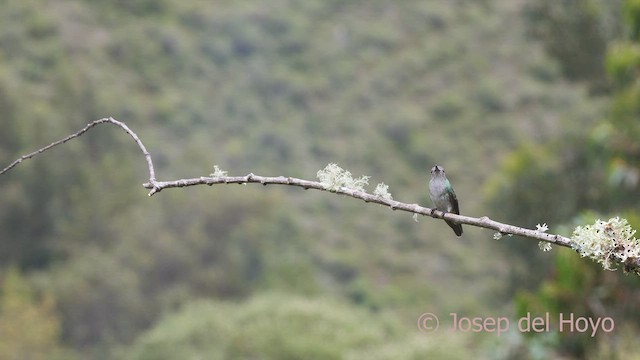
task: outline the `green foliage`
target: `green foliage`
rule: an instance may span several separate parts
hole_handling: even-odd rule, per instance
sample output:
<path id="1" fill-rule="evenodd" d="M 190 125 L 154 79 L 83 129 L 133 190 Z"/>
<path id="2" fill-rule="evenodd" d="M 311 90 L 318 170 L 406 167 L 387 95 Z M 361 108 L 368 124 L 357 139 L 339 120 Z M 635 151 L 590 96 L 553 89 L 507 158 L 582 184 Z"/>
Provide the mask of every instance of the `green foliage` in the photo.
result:
<path id="1" fill-rule="evenodd" d="M 432 335 L 442 341 L 438 342 L 427 337 L 409 333 L 387 316 L 366 311 L 359 307 L 323 298 L 305 298 L 282 294 L 261 294 L 244 303 L 237 304 L 209 301 L 198 301 L 187 304 L 175 314 L 165 317 L 153 328 L 140 337 L 122 359 L 168 359 L 205 357 L 211 359 L 259 358 L 264 359 L 399 359 L 443 358 L 458 359 L 466 358 L 472 355 L 459 347 L 456 351 L 450 348 L 460 340 L 453 339 L 445 340 L 442 336 Z"/>
<path id="2" fill-rule="evenodd" d="M 31 359 L 35 360 L 44 359 L 72 359 L 74 355 L 62 347 L 60 343 L 61 324 L 55 309 L 54 299 L 49 295 L 38 298 L 32 289 L 20 273 L 15 269 L 6 271 L 0 284 L 0 359 Z"/>
<path id="3" fill-rule="evenodd" d="M 307 251 L 301 248 L 296 236 L 297 228 L 273 208 L 278 195 L 248 192 L 245 188 L 215 196 L 195 192 L 191 195 L 167 194 L 167 199 L 159 201 L 178 207 L 191 203 L 193 213 L 132 213 L 121 225 L 114 220 L 113 226 L 126 226 L 131 222 L 139 225 L 127 235 L 111 244 L 84 246 L 80 256 L 75 256 L 64 264 L 34 278 L 35 283 L 41 288 L 53 293 L 59 301 L 58 307 L 66 320 L 65 340 L 78 347 L 99 343 L 110 346 L 120 343 L 127 343 L 161 314 L 194 297 L 242 298 L 261 286 L 306 294 L 317 292 L 316 276 L 310 269 Z"/>
<path id="4" fill-rule="evenodd" d="M 640 48 L 637 46 L 626 44 L 616 44 L 609 51 L 606 64 L 608 73 L 616 83 L 622 86 L 627 86 L 633 84 L 634 76 L 640 63 Z"/>
<path id="5" fill-rule="evenodd" d="M 563 166 L 553 152 L 543 148 L 532 146 L 523 146 L 518 151 L 511 154 L 504 160 L 502 169 L 499 173 L 500 177 L 496 177 L 487 185 L 486 192 L 496 208 L 509 208 L 502 214 L 509 217 L 505 221 L 517 221 L 521 225 L 537 223 L 541 221 L 555 222 L 560 218 L 568 216 L 574 208 L 565 196 L 558 206 L 547 206 L 548 199 L 540 194 L 555 194 L 558 189 L 556 183 L 549 181 Z M 512 178 L 517 176 L 517 180 L 513 182 Z"/>
<path id="6" fill-rule="evenodd" d="M 520 219 L 526 219 L 526 212 L 512 212 L 517 209 L 530 208 L 530 212 L 547 215 L 541 220 L 566 224 L 565 229 L 578 225 L 576 234 L 585 235 L 576 250 L 589 257 L 604 252 L 598 260 L 608 266 L 607 256 L 626 256 L 612 253 L 627 245 L 635 245 L 632 228 L 640 226 L 638 219 L 638 147 L 638 120 L 640 98 L 638 90 L 638 70 L 640 63 L 637 52 L 638 42 L 638 1 L 625 1 L 621 18 L 626 20 L 627 38 L 608 42 L 606 69 L 612 81 L 611 100 L 606 119 L 590 124 L 582 136 L 562 140 L 562 143 L 547 143 L 541 148 L 524 146 L 512 156 L 512 161 L 503 165 L 507 171 L 495 178 L 489 192 L 502 211 Z M 600 270 L 597 265 L 585 261 L 569 250 L 558 250 L 554 258 L 553 268 L 547 280 L 535 290 L 520 293 L 517 306 L 519 314 L 551 312 L 551 318 L 557 318 L 558 313 L 571 313 L 594 318 L 608 316 L 616 320 L 616 341 L 605 336 L 595 339 L 572 333 L 558 333 L 552 345 L 554 349 L 548 356 L 568 356 L 578 358 L 631 358 L 627 336 L 637 331 L 637 320 L 640 315 L 632 304 L 638 299 L 638 280 L 636 276 L 623 276 Z M 628 219 L 630 227 L 621 222 L 598 222 L 592 226 L 583 226 L 602 214 L 610 214 Z M 595 240 L 600 233 L 612 233 L 623 236 L 615 241 L 622 243 L 621 247 L 612 247 Z M 534 192 L 534 197 L 523 194 L 532 188 L 548 190 Z M 528 342 L 529 353 L 537 341 L 531 337 Z M 532 167 L 526 165 L 531 157 L 536 159 Z M 503 184 L 504 193 L 495 190 L 501 188 L 495 184 Z M 519 199 L 521 203 L 510 202 L 511 198 Z M 550 161 L 544 155 L 551 155 L 554 160 Z M 524 165 L 519 167 L 513 166 L 511 162 Z"/>
<path id="7" fill-rule="evenodd" d="M 588 360 L 607 359 L 634 360 L 637 356 L 637 348 L 635 343 L 637 331 L 634 327 L 625 327 L 620 329 L 616 330 L 617 335 L 615 341 L 602 341 L 598 342 L 597 347 L 585 355 Z"/>
<path id="8" fill-rule="evenodd" d="M 637 119 L 640 114 L 640 86 L 637 81 L 640 75 L 640 54 L 638 49 L 640 45 L 640 5 L 639 1 L 627 0 L 624 7 L 624 17 L 629 33 L 627 38 L 612 44 L 607 57 L 607 69 L 616 86 L 611 109 L 610 121 L 614 128 L 607 140 L 614 156 L 611 162 L 619 173 L 625 174 L 627 178 L 636 179 L 624 185 L 637 189 L 640 185 L 637 168 L 640 164 L 639 157 L 640 152 L 637 140 L 640 136 L 640 126 Z"/>
<path id="9" fill-rule="evenodd" d="M 640 37 L 637 33 L 640 26 L 640 16 L 638 16 L 638 1 L 626 1 L 625 6 L 625 19 L 630 30 L 630 37 L 625 41 L 620 41 L 612 45 L 607 57 L 607 69 L 610 76 L 617 86 L 615 96 L 613 97 L 611 121 L 615 128 L 611 135 L 609 140 L 613 149 L 619 155 L 617 162 L 624 162 L 633 161 L 632 166 L 638 165 L 638 160 L 634 161 L 638 153 L 636 140 L 640 134 L 640 128 L 636 120 L 640 112 L 640 107 L 638 99 L 640 95 L 640 88 L 637 82 L 640 59 L 639 43 Z"/>
<path id="10" fill-rule="evenodd" d="M 629 36 L 632 41 L 640 41 L 640 1 L 634 0 L 625 0 L 623 6 L 623 11 L 624 19 L 628 27 Z"/>
<path id="11" fill-rule="evenodd" d="M 518 295 L 516 303 L 518 316 L 524 316 L 529 312 L 539 317 L 549 311 L 552 322 L 549 328 L 559 330 L 558 318 L 560 313 L 596 319 L 601 316 L 614 318 L 616 335 L 624 329 L 637 329 L 634 320 L 640 315 L 634 305 L 640 294 L 637 290 L 639 282 L 636 276 L 620 276 L 615 273 L 603 271 L 599 265 L 585 261 L 570 250 L 560 249 L 556 253 L 554 270 L 550 277 L 535 292 L 522 292 Z M 592 353 L 599 347 L 614 353 L 626 351 L 624 343 L 614 344 L 603 333 L 594 338 L 583 333 L 564 331 L 555 333 L 556 339 L 553 344 L 555 355 L 566 354 L 579 358 Z M 536 344 L 535 333 L 529 337 L 529 345 Z"/>
<path id="12" fill-rule="evenodd" d="M 568 79 L 586 82 L 594 92 L 601 92 L 607 89 L 606 73 L 603 65 L 607 52 L 608 42 L 615 38 L 620 32 L 620 14 L 621 0 L 610 1 L 606 0 L 544 0 L 529 3 L 526 9 L 525 15 L 529 22 L 529 31 L 532 36 L 541 40 L 548 53 L 559 61 L 564 74 Z"/>

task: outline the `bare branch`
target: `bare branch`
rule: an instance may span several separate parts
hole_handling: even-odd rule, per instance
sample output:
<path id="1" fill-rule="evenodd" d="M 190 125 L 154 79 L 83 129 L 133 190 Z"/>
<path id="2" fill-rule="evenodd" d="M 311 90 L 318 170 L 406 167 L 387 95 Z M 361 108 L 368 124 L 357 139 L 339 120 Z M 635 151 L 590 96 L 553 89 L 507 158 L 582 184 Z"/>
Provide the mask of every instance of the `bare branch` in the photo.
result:
<path id="1" fill-rule="evenodd" d="M 52 143 L 31 153 L 22 156 L 0 171 L 0 175 L 2 175 L 13 168 L 24 160 L 29 159 L 50 149 L 61 144 L 68 142 L 68 141 L 80 136 L 95 126 L 104 123 L 110 123 L 118 126 L 131 136 L 140 148 L 146 159 L 149 171 L 150 181 L 155 181 L 155 173 L 151 157 L 143 144 L 136 134 L 125 124 L 110 117 L 93 121 L 79 131 L 68 136 L 58 141 Z"/>
<path id="2" fill-rule="evenodd" d="M 476 218 L 459 215 L 451 213 L 447 213 L 413 204 L 404 203 L 345 187 L 341 187 L 336 190 L 327 190 L 323 183 L 290 177 L 265 177 L 252 174 L 239 177 L 204 177 L 162 182 L 155 181 L 143 184 L 144 188 L 151 189 L 149 197 L 165 188 L 176 188 L 200 185 L 237 184 L 255 183 L 265 185 L 286 185 L 300 187 L 304 189 L 312 189 L 331 192 L 352 197 L 370 203 L 374 203 L 389 207 L 393 210 L 398 210 L 452 221 L 498 231 L 502 234 L 512 234 L 571 248 L 571 240 L 565 237 L 497 222 L 486 217 Z"/>

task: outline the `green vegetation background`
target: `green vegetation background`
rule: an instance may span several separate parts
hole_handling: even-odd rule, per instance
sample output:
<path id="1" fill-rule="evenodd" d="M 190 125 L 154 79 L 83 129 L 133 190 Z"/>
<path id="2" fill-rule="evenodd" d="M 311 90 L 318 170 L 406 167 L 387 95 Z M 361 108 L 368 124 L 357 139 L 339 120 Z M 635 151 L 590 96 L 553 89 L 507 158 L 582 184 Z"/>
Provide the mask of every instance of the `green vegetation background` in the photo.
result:
<path id="1" fill-rule="evenodd" d="M 0 165 L 75 131 L 90 121 L 110 115 L 128 124 L 142 139 L 153 156 L 160 180 L 207 175 L 215 163 L 232 174 L 285 175 L 311 179 L 329 162 L 336 162 L 356 175 L 371 175 L 371 183 L 385 182 L 396 200 L 429 205 L 426 186 L 430 166 L 444 165 L 458 195 L 463 215 L 490 217 L 528 227 L 547 222 L 552 231 L 570 235 L 572 226 L 615 215 L 625 215 L 636 228 L 640 225 L 638 210 L 640 112 L 638 2 L 601 0 L 370 1 L 307 0 L 189 1 L 0 0 Z M 640 315 L 633 306 L 639 299 L 637 278 L 603 271 L 565 248 L 542 254 L 534 242 L 512 237 L 494 241 L 490 232 L 468 227 L 459 240 L 443 222 L 398 213 L 329 194 L 274 187 L 234 186 L 170 190 L 149 198 L 140 184 L 146 180 L 146 165 L 136 146 L 119 129 L 104 126 L 21 165 L 0 178 L 0 358 L 176 359 L 181 358 L 234 359 L 238 358 L 297 359 L 522 358 L 628 356 Z M 518 317 L 527 311 L 615 317 L 617 329 L 611 334 L 519 334 L 419 332 L 415 323 L 422 312 L 439 314 L 443 329 L 450 327 L 449 315 Z"/>

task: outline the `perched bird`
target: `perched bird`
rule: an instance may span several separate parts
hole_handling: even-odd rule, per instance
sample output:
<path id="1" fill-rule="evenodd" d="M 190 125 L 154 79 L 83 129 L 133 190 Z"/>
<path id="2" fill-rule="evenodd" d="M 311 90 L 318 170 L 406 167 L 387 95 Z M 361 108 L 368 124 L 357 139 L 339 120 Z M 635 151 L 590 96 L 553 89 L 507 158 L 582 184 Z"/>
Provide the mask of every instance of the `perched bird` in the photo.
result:
<path id="1" fill-rule="evenodd" d="M 431 170 L 431 178 L 429 184 L 429 191 L 430 197 L 436 209 L 443 212 L 459 214 L 459 207 L 457 198 L 453 188 L 445 174 L 444 167 L 436 165 Z M 460 224 L 445 220 L 448 225 L 452 228 L 457 236 L 461 236 L 463 232 L 461 224 Z"/>

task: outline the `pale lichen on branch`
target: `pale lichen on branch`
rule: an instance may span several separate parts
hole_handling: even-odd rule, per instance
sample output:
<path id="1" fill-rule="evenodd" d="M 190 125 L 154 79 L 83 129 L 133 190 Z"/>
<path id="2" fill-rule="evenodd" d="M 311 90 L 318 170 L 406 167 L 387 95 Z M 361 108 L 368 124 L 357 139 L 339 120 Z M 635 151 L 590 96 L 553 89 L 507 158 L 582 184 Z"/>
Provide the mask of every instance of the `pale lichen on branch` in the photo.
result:
<path id="1" fill-rule="evenodd" d="M 639 273 L 637 265 L 640 260 L 640 241 L 634 237 L 635 231 L 629 225 L 626 219 L 622 219 L 617 216 L 606 221 L 596 220 L 593 225 L 579 226 L 575 229 L 572 238 L 573 241 L 572 246 L 582 257 L 588 257 L 602 265 L 604 269 L 611 270 L 616 270 L 616 264 L 623 264 L 625 272 L 632 270 Z"/>
<path id="2" fill-rule="evenodd" d="M 317 176 L 323 186 L 330 191 L 335 191 L 342 187 L 352 189 L 358 191 L 365 191 L 364 186 L 368 185 L 369 176 L 364 175 L 358 178 L 354 179 L 349 171 L 343 169 L 334 163 L 330 163 L 323 169 L 318 171 Z"/>
<path id="3" fill-rule="evenodd" d="M 389 192 L 388 190 L 389 186 L 383 183 L 378 183 L 373 193 L 373 194 L 387 200 L 393 200 L 392 196 Z"/>

